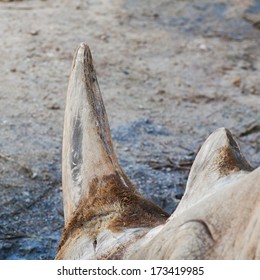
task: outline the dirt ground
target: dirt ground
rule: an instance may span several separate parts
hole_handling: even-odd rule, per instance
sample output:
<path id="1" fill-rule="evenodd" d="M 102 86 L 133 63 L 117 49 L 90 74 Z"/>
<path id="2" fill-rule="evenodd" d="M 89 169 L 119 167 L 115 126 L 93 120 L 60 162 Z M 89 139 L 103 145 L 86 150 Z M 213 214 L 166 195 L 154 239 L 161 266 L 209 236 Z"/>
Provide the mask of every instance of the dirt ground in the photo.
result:
<path id="1" fill-rule="evenodd" d="M 260 166 L 260 81 L 259 77 L 260 61 L 260 0 L 231 0 L 227 1 L 213 0 L 176 1 L 134 0 L 45 0 L 0 1 L 0 68 L 0 243 L 0 259 L 54 259 L 63 224 L 61 181 L 61 152 L 63 120 L 67 84 L 74 52 L 80 42 L 86 42 L 91 49 L 110 123 L 115 147 L 120 161 L 129 177 L 134 181 L 141 192 L 169 212 L 174 210 L 184 190 L 189 170 L 199 147 L 216 128 L 224 126 L 234 134 L 248 161 L 255 167 Z"/>

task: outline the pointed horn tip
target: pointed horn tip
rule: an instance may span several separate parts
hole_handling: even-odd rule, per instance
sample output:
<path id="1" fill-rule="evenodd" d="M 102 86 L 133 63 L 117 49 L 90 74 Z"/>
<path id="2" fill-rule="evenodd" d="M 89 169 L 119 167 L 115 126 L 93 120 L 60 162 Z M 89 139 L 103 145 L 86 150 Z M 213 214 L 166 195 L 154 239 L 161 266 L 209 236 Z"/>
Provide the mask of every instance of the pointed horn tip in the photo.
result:
<path id="1" fill-rule="evenodd" d="M 90 52 L 90 48 L 86 43 L 82 42 L 81 42 L 79 46 L 79 49 L 81 49 L 85 51 Z"/>
<path id="2" fill-rule="evenodd" d="M 237 146 L 237 144 L 232 133 L 231 132 L 231 131 L 224 127 L 221 127 L 217 129 L 211 133 L 207 140 L 211 140 L 211 139 L 216 137 L 221 138 L 224 140 L 225 138 L 231 145 L 232 146 Z"/>
<path id="3" fill-rule="evenodd" d="M 222 163 L 221 165 L 223 170 L 223 162 L 230 163 L 229 170 L 239 167 L 239 169 L 248 170 L 246 171 L 251 171 L 253 170 L 252 166 L 248 163 L 240 149 L 238 144 L 235 139 L 232 133 L 227 129 L 223 127 L 217 129 L 211 134 L 207 140 L 209 142 L 215 142 L 218 148 L 219 154 L 219 159 L 222 158 Z M 218 145 L 217 143 L 216 141 L 218 141 Z"/>
<path id="4" fill-rule="evenodd" d="M 86 43 L 80 43 L 80 44 L 75 53 L 73 63 L 73 69 L 76 63 L 77 62 L 89 64 L 92 64 L 92 57 L 91 53 L 90 48 Z"/>
<path id="5" fill-rule="evenodd" d="M 223 127 L 221 127 L 217 129 L 210 134 L 202 146 L 206 148 L 211 147 L 211 150 L 213 146 L 215 150 L 223 147 L 225 146 L 230 148 L 228 149 L 235 149 L 236 151 L 240 151 L 238 144 L 235 139 L 231 132 L 227 128 Z"/>
<path id="6" fill-rule="evenodd" d="M 228 131 L 228 129 L 224 127 L 221 127 L 219 128 L 214 131 L 213 130 L 213 134 L 218 133 L 219 134 L 228 135 L 232 135 L 230 131 L 229 129 Z"/>

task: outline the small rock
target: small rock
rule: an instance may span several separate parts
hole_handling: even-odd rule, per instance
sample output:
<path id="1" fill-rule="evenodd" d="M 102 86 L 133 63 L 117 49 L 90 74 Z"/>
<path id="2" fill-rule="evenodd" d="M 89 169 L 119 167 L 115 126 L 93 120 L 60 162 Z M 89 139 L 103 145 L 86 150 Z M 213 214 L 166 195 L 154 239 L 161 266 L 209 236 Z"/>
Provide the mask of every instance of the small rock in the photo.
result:
<path id="1" fill-rule="evenodd" d="M 39 35 L 39 30 L 33 30 L 29 32 L 30 35 L 35 36 Z"/>
<path id="2" fill-rule="evenodd" d="M 99 36 L 99 39 L 105 42 L 109 42 L 109 36 L 105 34 L 103 34 Z"/>
<path id="3" fill-rule="evenodd" d="M 32 179 L 36 179 L 38 176 L 39 175 L 35 172 L 34 172 L 31 177 Z"/>
<path id="4" fill-rule="evenodd" d="M 242 78 L 238 77 L 234 79 L 232 83 L 234 86 L 239 87 L 240 87 L 241 83 L 241 79 Z"/>
<path id="5" fill-rule="evenodd" d="M 51 110 L 56 110 L 60 109 L 60 106 L 56 103 L 52 103 L 54 104 L 50 104 L 46 107 Z"/>
<path id="6" fill-rule="evenodd" d="M 259 94 L 259 90 L 258 92 L 257 90 L 254 86 L 250 88 L 250 93 L 253 94 Z"/>
<path id="7" fill-rule="evenodd" d="M 207 51 L 208 49 L 208 47 L 204 44 L 200 44 L 199 47 L 199 49 L 203 51 Z"/>
<path id="8" fill-rule="evenodd" d="M 167 92 L 165 90 L 161 89 L 162 90 L 157 90 L 159 91 L 155 94 L 159 95 L 163 95 Z"/>

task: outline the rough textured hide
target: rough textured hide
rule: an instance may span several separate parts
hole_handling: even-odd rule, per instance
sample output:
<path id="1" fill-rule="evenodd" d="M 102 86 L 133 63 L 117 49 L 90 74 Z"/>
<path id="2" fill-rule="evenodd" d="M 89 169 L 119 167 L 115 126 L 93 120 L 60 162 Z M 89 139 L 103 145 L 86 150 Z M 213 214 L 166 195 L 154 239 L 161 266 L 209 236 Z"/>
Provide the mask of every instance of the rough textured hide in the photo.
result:
<path id="1" fill-rule="evenodd" d="M 90 51 L 87 45 L 81 44 L 77 51 L 73 62 L 68 90 L 65 114 L 63 146 L 63 194 L 65 218 L 65 226 L 56 259 L 260 259 L 260 168 L 253 170 L 241 153 L 237 144 L 227 129 L 221 128 L 212 133 L 201 148 L 192 166 L 184 196 L 175 212 L 170 216 L 164 211 L 140 195 L 122 170 L 114 152 L 106 114 L 93 65 Z"/>

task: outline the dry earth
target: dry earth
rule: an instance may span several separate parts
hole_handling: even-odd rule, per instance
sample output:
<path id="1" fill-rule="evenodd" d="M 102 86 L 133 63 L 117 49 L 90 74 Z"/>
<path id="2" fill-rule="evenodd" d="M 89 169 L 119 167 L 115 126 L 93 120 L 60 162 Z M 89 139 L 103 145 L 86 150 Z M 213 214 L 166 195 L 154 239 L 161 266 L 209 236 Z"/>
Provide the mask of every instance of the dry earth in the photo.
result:
<path id="1" fill-rule="evenodd" d="M 188 172 L 196 153 L 203 142 L 212 131 L 223 126 L 231 130 L 236 137 L 248 161 L 255 167 L 260 166 L 260 81 L 259 77 L 260 59 L 260 0 L 231 0 L 227 1 L 213 0 L 176 1 L 134 0 L 58 0 L 54 1 L 26 0 L 20 1 L 0 1 L 0 26 L 1 43 L 0 63 L 1 67 L 0 86 L 0 259 L 54 259 L 63 224 L 61 184 L 61 151 L 63 120 L 66 90 L 73 54 L 80 42 L 87 42 L 91 48 L 112 131 L 115 147 L 122 165 L 131 179 L 135 182 L 142 193 L 170 212 L 174 210 L 184 190 Z"/>

